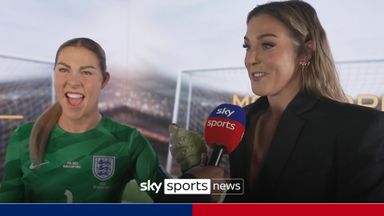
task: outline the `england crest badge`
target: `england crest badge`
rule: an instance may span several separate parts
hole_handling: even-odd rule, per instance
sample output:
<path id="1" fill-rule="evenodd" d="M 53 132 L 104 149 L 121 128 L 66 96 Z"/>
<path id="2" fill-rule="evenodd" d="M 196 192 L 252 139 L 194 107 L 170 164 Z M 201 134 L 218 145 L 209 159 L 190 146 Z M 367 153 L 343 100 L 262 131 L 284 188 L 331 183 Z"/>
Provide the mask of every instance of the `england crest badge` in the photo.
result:
<path id="1" fill-rule="evenodd" d="M 94 176 L 101 181 L 105 181 L 112 177 L 114 173 L 115 169 L 115 157 L 113 156 L 93 156 L 93 163 L 92 167 L 93 173 Z"/>

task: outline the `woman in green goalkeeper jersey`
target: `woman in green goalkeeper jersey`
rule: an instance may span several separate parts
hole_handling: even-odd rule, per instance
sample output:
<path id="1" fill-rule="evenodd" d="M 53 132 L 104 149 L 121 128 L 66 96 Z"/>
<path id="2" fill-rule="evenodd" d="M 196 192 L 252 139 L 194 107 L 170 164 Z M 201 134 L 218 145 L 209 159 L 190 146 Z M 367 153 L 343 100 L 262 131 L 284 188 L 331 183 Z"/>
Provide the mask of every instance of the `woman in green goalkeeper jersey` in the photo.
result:
<path id="1" fill-rule="evenodd" d="M 98 107 L 98 99 L 101 91 L 107 84 L 110 76 L 106 69 L 106 60 L 104 51 L 99 44 L 89 38 L 76 38 L 66 42 L 60 46 L 56 54 L 54 70 L 54 84 L 58 103 L 49 108 L 34 124 L 27 124 L 20 127 L 13 134 L 9 142 L 6 154 L 4 177 L 0 191 L 0 202 L 120 202 L 123 190 L 127 182 L 134 178 L 139 182 L 162 182 L 164 177 L 159 169 L 159 163 L 155 153 L 146 139 L 135 129 L 120 124 L 100 114 Z M 156 201 L 162 201 L 162 193 L 150 192 L 150 196 Z"/>

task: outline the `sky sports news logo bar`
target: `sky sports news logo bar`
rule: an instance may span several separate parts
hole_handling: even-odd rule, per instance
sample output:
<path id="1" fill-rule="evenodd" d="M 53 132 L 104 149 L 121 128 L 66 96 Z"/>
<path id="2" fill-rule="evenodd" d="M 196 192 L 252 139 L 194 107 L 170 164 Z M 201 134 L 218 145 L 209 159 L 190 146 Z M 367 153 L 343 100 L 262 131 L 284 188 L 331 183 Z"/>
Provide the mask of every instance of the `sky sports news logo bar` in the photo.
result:
<path id="1" fill-rule="evenodd" d="M 219 195 L 223 193 L 227 195 L 244 195 L 244 179 L 238 178 L 217 178 L 215 179 L 164 179 L 164 181 L 159 183 L 148 181 L 140 183 L 139 187 L 141 191 L 152 191 L 156 193 L 160 193 L 162 187 L 164 191 L 164 194 L 169 195 L 208 195 L 210 194 L 215 195 Z"/>

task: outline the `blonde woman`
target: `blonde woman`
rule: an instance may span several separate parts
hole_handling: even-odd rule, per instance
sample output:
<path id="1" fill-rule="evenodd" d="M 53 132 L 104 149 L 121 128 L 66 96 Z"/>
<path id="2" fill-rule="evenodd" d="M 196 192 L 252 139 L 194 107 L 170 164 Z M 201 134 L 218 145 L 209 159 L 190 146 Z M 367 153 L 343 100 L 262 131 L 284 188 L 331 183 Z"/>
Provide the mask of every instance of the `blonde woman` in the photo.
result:
<path id="1" fill-rule="evenodd" d="M 326 34 L 313 7 L 302 1 L 284 1 L 282 2 L 272 2 L 257 6 L 248 14 L 247 29 L 244 39 L 244 46 L 246 50 L 245 63 L 250 79 L 253 92 L 261 97 L 254 103 L 246 107 L 247 115 L 246 133 L 238 148 L 230 156 L 231 177 L 246 179 L 245 196 L 227 196 L 228 202 L 384 202 L 384 117 L 381 112 L 371 109 L 345 103 L 346 99 L 339 82 Z"/>

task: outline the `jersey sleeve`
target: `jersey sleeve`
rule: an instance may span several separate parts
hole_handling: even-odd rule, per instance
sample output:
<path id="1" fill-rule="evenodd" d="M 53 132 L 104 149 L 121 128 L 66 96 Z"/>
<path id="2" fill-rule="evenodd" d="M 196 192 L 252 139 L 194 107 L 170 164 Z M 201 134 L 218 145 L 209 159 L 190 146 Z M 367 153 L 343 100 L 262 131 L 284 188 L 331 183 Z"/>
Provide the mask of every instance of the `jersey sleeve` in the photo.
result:
<path id="1" fill-rule="evenodd" d="M 157 156 L 148 140 L 142 135 L 137 131 L 133 134 L 134 136 L 134 142 L 136 142 L 138 146 L 137 155 L 135 165 L 135 171 L 134 176 L 139 186 L 141 182 L 151 181 L 149 182 L 163 183 L 165 176 L 162 174 Z M 157 195 L 154 191 L 148 192 L 151 198 L 156 202 L 163 202 L 165 198 L 163 191 L 161 190 Z"/>
<path id="2" fill-rule="evenodd" d="M 4 202 L 8 203 L 15 202 L 23 202 L 24 198 L 24 187 L 21 179 L 22 177 L 22 171 L 20 155 L 20 147 L 22 144 L 20 133 L 21 133 L 21 129 L 19 128 L 15 130 L 8 143 L 5 160 L 4 167 L 4 174 L 3 179 L 0 190 L 0 202 Z"/>

